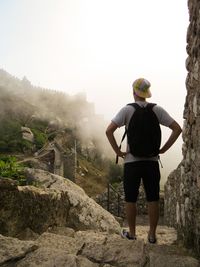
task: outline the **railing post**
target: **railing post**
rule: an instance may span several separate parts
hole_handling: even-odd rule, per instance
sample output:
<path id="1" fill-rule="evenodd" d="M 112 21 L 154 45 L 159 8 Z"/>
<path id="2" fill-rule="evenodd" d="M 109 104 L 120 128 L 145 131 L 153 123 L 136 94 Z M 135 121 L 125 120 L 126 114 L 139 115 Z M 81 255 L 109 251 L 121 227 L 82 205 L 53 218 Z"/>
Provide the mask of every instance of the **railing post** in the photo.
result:
<path id="1" fill-rule="evenodd" d="M 107 187 L 107 211 L 111 210 L 110 209 L 110 185 L 108 182 Z"/>
<path id="2" fill-rule="evenodd" d="M 118 218 L 120 214 L 120 195 L 119 194 L 117 195 L 118 201 Z"/>
<path id="3" fill-rule="evenodd" d="M 110 198 L 111 190 L 116 194 L 117 202 L 117 215 L 119 218 L 120 214 L 120 195 L 110 183 L 108 181 L 107 188 L 107 210 L 110 211 Z"/>

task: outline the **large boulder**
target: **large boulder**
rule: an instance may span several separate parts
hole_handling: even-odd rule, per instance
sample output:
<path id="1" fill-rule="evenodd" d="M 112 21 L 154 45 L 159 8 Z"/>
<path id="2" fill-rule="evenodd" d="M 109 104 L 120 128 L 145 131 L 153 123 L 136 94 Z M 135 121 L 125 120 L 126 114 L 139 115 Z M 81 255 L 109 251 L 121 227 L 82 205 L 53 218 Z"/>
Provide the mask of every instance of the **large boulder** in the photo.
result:
<path id="1" fill-rule="evenodd" d="M 24 258 L 26 255 L 27 254 L 37 249 L 39 247 L 32 241 L 23 241 L 16 238 L 7 237 L 0 235 L 0 265 L 1 267 L 4 262 L 7 262 L 11 260 L 13 261 L 19 258 Z"/>
<path id="2" fill-rule="evenodd" d="M 0 233 L 5 235 L 16 236 L 25 229 L 28 228 L 35 232 L 40 234 L 46 231 L 49 227 L 56 226 L 67 226 L 77 230 L 83 230 L 92 229 L 98 231 L 105 231 L 114 233 L 118 233 L 120 230 L 120 226 L 113 216 L 85 194 L 84 190 L 69 180 L 46 171 L 35 169 L 28 169 L 27 167 L 26 172 L 28 182 L 35 185 L 18 186 L 11 180 L 0 179 Z"/>
<path id="3" fill-rule="evenodd" d="M 73 232 L 73 229 L 69 229 L 65 228 L 65 235 L 61 235 L 59 228 L 59 234 L 46 232 L 41 235 L 34 241 L 22 241 L 16 238 L 6 237 L 0 236 L 0 266 L 5 267 L 67 267 L 140 267 L 144 266 L 153 267 L 166 267 L 170 266 L 177 267 L 198 267 L 199 263 L 198 260 L 186 254 L 180 249 L 171 245 L 151 245 L 147 244 L 141 239 L 133 241 L 121 238 L 120 235 L 114 234 L 110 234 L 106 232 L 82 231 Z M 169 235 L 167 231 L 166 236 Z"/>
<path id="4" fill-rule="evenodd" d="M 44 267 L 93 267 L 108 266 L 113 267 L 117 266 L 122 267 L 137 267 L 144 266 L 146 259 L 144 252 L 144 243 L 140 240 L 136 242 L 130 242 L 129 240 L 123 239 L 118 235 L 99 232 L 87 231 L 77 231 L 73 237 L 60 235 L 49 233 L 43 233 L 34 243 L 31 241 L 22 241 L 15 238 L 5 237 L 0 235 L 0 239 L 2 248 L 0 250 L 0 266 L 9 267 L 13 266 L 18 267 L 33 267 L 37 266 Z"/>

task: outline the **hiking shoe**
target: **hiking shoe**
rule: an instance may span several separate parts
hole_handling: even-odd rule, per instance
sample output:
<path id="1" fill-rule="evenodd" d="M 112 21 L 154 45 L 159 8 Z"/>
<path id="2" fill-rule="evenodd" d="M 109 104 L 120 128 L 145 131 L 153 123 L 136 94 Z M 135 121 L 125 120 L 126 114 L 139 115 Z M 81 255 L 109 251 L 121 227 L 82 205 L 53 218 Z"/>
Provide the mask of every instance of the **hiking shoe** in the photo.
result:
<path id="1" fill-rule="evenodd" d="M 154 244 L 158 241 L 157 240 L 156 237 L 148 236 L 148 239 L 149 243 Z"/>
<path id="2" fill-rule="evenodd" d="M 124 229 L 122 229 L 121 234 L 122 237 L 127 239 L 130 240 L 136 240 L 137 239 L 136 236 L 132 237 L 130 236 L 129 232 Z"/>

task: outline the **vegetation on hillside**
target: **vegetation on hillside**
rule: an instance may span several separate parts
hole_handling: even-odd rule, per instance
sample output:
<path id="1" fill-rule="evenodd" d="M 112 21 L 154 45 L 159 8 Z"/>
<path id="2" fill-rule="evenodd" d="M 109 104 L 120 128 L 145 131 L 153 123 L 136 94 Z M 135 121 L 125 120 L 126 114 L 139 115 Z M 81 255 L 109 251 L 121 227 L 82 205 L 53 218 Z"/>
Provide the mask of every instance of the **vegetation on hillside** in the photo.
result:
<path id="1" fill-rule="evenodd" d="M 18 152 L 20 153 L 24 153 L 27 151 L 40 149 L 46 143 L 48 139 L 48 134 L 45 133 L 46 124 L 47 122 L 46 121 L 38 120 L 31 123 L 30 128 L 34 135 L 34 142 L 33 144 L 30 142 L 22 138 L 22 132 L 21 128 L 23 125 L 22 123 L 14 118 L 14 116 L 7 116 L 0 119 L 0 153 L 14 153 Z M 50 138 L 51 140 L 51 135 Z"/>
<path id="2" fill-rule="evenodd" d="M 108 157 L 110 151 L 105 144 L 106 141 L 104 132 L 105 126 L 105 122 L 102 117 L 95 114 L 93 104 L 88 102 L 84 94 L 79 94 L 75 96 L 70 96 L 64 93 L 32 86 L 30 82 L 26 79 L 20 80 L 8 74 L 8 73 L 0 69 L 0 153 L 8 157 L 1 157 L 1 176 L 6 177 L 10 176 L 14 179 L 18 179 L 20 184 L 23 184 L 24 180 L 20 167 L 17 162 L 17 158 L 22 158 L 29 157 L 39 150 L 47 143 L 58 139 L 69 157 L 69 167 L 73 161 L 74 149 L 74 143 L 76 139 L 77 164 L 76 177 L 76 182 L 83 187 L 88 194 L 92 196 L 105 190 L 108 181 L 112 183 L 119 182 L 121 175 L 121 167 L 114 164 Z M 30 129 L 34 137 L 32 141 L 22 138 L 22 127 L 26 127 Z"/>
<path id="3" fill-rule="evenodd" d="M 25 185 L 26 183 L 26 179 L 24 175 L 24 167 L 20 164 L 17 162 L 16 158 L 12 156 L 2 155 L 0 157 L 0 178 L 9 178 L 14 180 L 17 181 L 18 185 Z"/>

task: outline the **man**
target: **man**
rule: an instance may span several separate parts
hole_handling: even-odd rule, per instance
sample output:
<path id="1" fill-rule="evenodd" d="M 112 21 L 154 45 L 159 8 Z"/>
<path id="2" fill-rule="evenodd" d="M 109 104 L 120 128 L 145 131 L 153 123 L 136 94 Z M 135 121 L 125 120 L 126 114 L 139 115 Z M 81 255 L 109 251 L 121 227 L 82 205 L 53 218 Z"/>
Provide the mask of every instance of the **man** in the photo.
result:
<path id="1" fill-rule="evenodd" d="M 133 156 L 130 152 L 128 142 L 126 152 L 121 151 L 116 142 L 114 135 L 114 133 L 118 127 L 125 126 L 127 130 L 129 123 L 132 116 L 135 111 L 134 107 L 130 105 L 127 105 L 121 109 L 108 126 L 106 132 L 107 137 L 113 149 L 118 157 L 122 157 L 124 160 L 124 179 L 125 205 L 126 216 L 129 227 L 129 232 L 122 230 L 122 236 L 132 240 L 136 239 L 136 215 L 137 211 L 136 207 L 136 203 L 138 195 L 141 178 L 143 182 L 148 206 L 149 226 L 148 241 L 151 243 L 156 243 L 156 232 L 159 216 L 159 207 L 160 173 L 158 161 L 159 156 L 149 157 L 139 157 Z M 159 151 L 159 155 L 165 153 L 175 142 L 182 131 L 180 125 L 161 107 L 157 105 L 153 107 L 153 111 L 156 115 L 160 124 L 170 128 L 172 131 L 167 141 Z M 133 94 L 135 102 L 141 107 L 144 107 L 148 104 L 146 99 L 151 97 L 150 87 L 151 85 L 149 81 L 143 78 L 141 78 L 134 81 L 133 86 Z"/>

